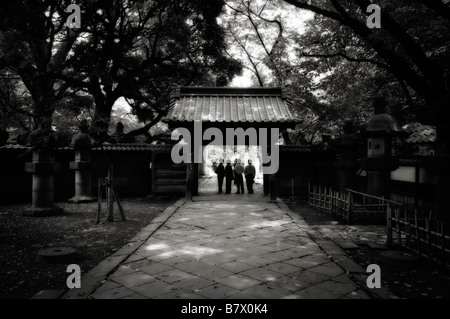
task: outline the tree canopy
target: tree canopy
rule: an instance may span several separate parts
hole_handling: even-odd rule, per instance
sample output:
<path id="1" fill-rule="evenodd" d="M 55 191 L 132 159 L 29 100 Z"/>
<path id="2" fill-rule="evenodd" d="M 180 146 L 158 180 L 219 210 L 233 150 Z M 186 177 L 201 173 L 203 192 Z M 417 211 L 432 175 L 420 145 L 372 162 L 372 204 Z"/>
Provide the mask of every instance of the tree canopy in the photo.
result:
<path id="1" fill-rule="evenodd" d="M 79 1 L 82 19 L 80 29 L 68 29 L 66 23 L 70 1 L 56 0 L 13 1 L 0 3 L 0 104 L 4 123 L 21 127 L 49 129 L 57 124 L 63 129 L 75 126 L 71 119 L 91 118 L 93 122 L 91 133 L 99 140 L 106 140 L 107 127 L 116 125 L 118 121 L 111 121 L 112 107 L 122 97 L 132 106 L 132 113 L 144 124 L 128 133 L 130 137 L 143 134 L 151 138 L 150 130 L 168 110 L 171 89 L 176 85 L 227 85 L 244 68 L 252 74 L 255 86 L 289 86 L 298 115 L 305 120 L 291 136 L 292 140 L 310 143 L 319 140 L 321 135 L 339 135 L 346 120 L 351 120 L 358 125 L 365 122 L 372 112 L 373 100 L 380 95 L 389 99 L 389 111 L 401 124 L 414 121 L 438 126 L 438 140 L 450 140 L 450 131 L 446 122 L 450 115 L 448 106 L 450 75 L 450 11 L 448 1 L 400 0 L 381 0 L 377 3 L 381 9 L 381 28 L 368 28 L 367 23 L 369 1 L 308 0 L 251 0 L 135 1 L 123 0 Z"/>
<path id="2" fill-rule="evenodd" d="M 305 119 L 303 125 L 299 127 L 300 135 L 312 142 L 320 133 L 335 135 L 341 133 L 344 121 L 351 120 L 359 124 L 364 123 L 373 111 L 373 102 L 376 97 L 383 96 L 389 100 L 390 111 L 400 123 L 417 120 L 429 124 L 438 125 L 445 107 L 438 107 L 448 94 L 450 50 L 449 5 L 439 1 L 378 1 L 381 11 L 381 28 L 368 28 L 367 19 L 372 12 L 366 12 L 370 2 L 365 0 L 343 1 L 326 0 L 316 1 L 288 0 L 284 1 L 236 0 L 228 2 L 232 18 L 228 22 L 229 39 L 242 54 L 245 66 L 254 76 L 254 83 L 261 86 L 288 85 L 300 116 Z"/>
<path id="3" fill-rule="evenodd" d="M 58 106 L 62 106 L 60 114 L 67 113 L 69 108 L 76 114 L 81 112 L 80 103 L 85 105 L 84 113 L 91 111 L 93 125 L 91 133 L 99 140 L 105 140 L 113 105 L 119 98 L 124 97 L 130 104 L 135 115 L 144 123 L 144 127 L 134 131 L 132 135 L 147 134 L 150 127 L 157 123 L 167 110 L 171 90 L 177 85 L 215 84 L 219 80 L 226 84 L 240 69 L 239 63 L 224 54 L 225 43 L 222 29 L 217 25 L 216 18 L 222 11 L 223 1 L 196 0 L 192 1 L 128 1 L 124 0 L 82 1 L 78 3 L 81 9 L 81 29 L 69 29 L 66 24 L 68 14 L 65 10 L 70 1 L 47 1 L 33 0 L 0 4 L 3 49 L 0 58 L 0 69 L 9 81 L 18 81 L 20 88 L 32 101 L 31 106 L 3 109 L 7 111 L 23 109 L 33 118 L 34 128 L 51 129 L 54 112 Z M 2 98 L 12 100 L 10 95 L 2 94 Z M 21 92 L 13 91 L 16 98 Z"/>

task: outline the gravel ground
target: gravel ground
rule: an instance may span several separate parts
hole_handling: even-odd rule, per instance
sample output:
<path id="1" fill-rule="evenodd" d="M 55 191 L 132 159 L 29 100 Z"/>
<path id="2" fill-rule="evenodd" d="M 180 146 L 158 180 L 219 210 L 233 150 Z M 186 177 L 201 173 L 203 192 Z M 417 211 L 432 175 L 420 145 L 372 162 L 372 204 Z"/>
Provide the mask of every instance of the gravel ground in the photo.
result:
<path id="1" fill-rule="evenodd" d="M 66 289 L 66 280 L 69 275 L 66 271 L 68 264 L 74 263 L 80 265 L 82 276 L 104 259 L 122 247 L 130 239 L 162 212 L 167 207 L 173 204 L 178 198 L 161 198 L 157 201 L 144 198 L 123 199 L 122 203 L 127 220 L 122 223 L 117 207 L 114 208 L 115 222 L 106 221 L 105 202 L 102 207 L 102 220 L 100 224 L 96 224 L 97 210 L 97 203 L 74 204 L 62 203 L 56 205 L 64 209 L 64 215 L 49 217 L 26 217 L 21 214 L 28 205 L 18 205 L 0 206 L 0 298 L 17 299 L 29 298 L 44 289 Z M 52 247 L 73 247 L 78 251 L 73 259 L 64 263 L 54 264 L 38 258 L 38 251 Z"/>
<path id="2" fill-rule="evenodd" d="M 359 248 L 345 250 L 348 255 L 365 269 L 370 264 L 379 264 L 381 269 L 381 276 L 382 286 L 388 289 L 399 298 L 406 299 L 431 299 L 450 298 L 450 269 L 445 268 L 440 265 L 421 259 L 415 264 L 407 266 L 398 266 L 387 264 L 378 259 L 382 249 L 378 248 L 371 248 L 372 244 L 383 245 L 386 241 L 386 227 L 379 225 L 344 225 L 335 220 L 327 213 L 309 207 L 305 201 L 299 201 L 293 202 L 285 201 L 293 212 L 299 214 L 313 228 L 325 236 L 333 236 L 338 235 L 347 240 L 352 240 Z M 392 246 L 391 250 L 402 250 L 402 248 Z"/>

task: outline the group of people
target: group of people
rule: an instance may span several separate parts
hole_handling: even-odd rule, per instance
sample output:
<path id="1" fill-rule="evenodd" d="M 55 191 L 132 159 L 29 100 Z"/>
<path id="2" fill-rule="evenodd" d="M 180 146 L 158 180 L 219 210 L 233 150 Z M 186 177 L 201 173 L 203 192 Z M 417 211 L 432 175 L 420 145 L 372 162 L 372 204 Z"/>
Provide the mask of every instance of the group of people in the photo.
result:
<path id="1" fill-rule="evenodd" d="M 252 164 L 252 160 L 248 160 L 248 165 L 244 167 L 240 159 L 236 159 L 232 167 L 231 160 L 227 160 L 225 167 L 224 164 L 224 160 L 220 159 L 218 167 L 213 163 L 213 169 L 217 175 L 218 179 L 218 183 L 219 193 L 223 193 L 223 181 L 225 177 L 225 193 L 230 195 L 233 181 L 237 188 L 237 194 L 244 194 L 244 174 L 246 179 L 247 190 L 249 194 L 253 194 L 253 185 L 256 172 L 255 168 Z"/>

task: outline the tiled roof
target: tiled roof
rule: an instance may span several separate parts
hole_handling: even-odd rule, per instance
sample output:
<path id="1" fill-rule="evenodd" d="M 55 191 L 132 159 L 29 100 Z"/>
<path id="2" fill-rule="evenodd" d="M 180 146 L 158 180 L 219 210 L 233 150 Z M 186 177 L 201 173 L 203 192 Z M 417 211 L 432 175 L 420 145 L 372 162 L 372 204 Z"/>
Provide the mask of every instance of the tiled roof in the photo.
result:
<path id="1" fill-rule="evenodd" d="M 286 91 L 280 87 L 276 88 L 238 88 L 216 87 L 180 87 L 173 96 L 173 101 L 168 115 L 162 120 L 166 122 L 192 122 L 196 121 L 209 122 L 259 123 L 280 122 L 295 124 L 301 122 L 293 116 L 292 106 Z"/>
<path id="2" fill-rule="evenodd" d="M 18 144 L 6 144 L 2 146 L 0 146 L 0 149 L 14 149 L 23 150 L 31 148 L 29 147 Z"/>
<path id="3" fill-rule="evenodd" d="M 311 152 L 311 148 L 309 146 L 291 145 L 280 145 L 279 148 L 280 152 Z"/>
<path id="4" fill-rule="evenodd" d="M 121 144 L 104 144 L 100 147 L 96 147 L 91 150 L 96 151 L 151 151 L 155 152 L 162 151 L 170 151 L 172 147 L 172 145 L 166 144 L 136 144 L 132 143 L 128 144 L 125 143 Z"/>
<path id="5" fill-rule="evenodd" d="M 436 130 L 435 126 L 424 125 L 416 122 L 410 123 L 403 126 L 402 128 L 405 132 L 409 134 L 405 141 L 407 143 L 434 143 L 436 140 Z"/>
<path id="6" fill-rule="evenodd" d="M 96 147 L 92 148 L 92 151 L 151 151 L 155 152 L 164 151 L 170 151 L 173 145 L 167 144 L 133 144 L 104 144 L 100 147 Z M 24 150 L 26 149 L 30 149 L 30 147 L 17 144 L 7 144 L 0 147 L 0 149 L 20 149 Z M 56 149 L 60 151 L 63 150 L 71 150 L 74 148 L 65 146 L 67 147 L 62 147 Z"/>

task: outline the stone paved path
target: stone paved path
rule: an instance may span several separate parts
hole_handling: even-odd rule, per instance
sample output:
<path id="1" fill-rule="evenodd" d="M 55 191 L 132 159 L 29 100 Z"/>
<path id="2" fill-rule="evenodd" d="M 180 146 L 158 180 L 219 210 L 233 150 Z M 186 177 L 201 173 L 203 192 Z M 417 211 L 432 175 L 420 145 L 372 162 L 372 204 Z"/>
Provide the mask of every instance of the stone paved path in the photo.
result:
<path id="1" fill-rule="evenodd" d="M 179 209 L 149 238 L 136 250 L 122 262 L 100 287 L 90 294 L 89 298 L 101 299 L 119 298 L 208 299 L 271 299 L 288 298 L 303 299 L 368 298 L 367 294 L 349 278 L 345 269 L 331 259 L 329 254 L 323 251 L 320 245 L 310 238 L 312 230 L 301 218 L 294 218 L 276 204 L 266 202 L 268 198 L 257 194 L 251 200 L 244 200 L 247 195 L 230 194 L 219 199 L 209 200 L 204 198 L 200 201 L 185 204 Z M 335 253 L 345 258 L 339 248 L 333 246 Z"/>

